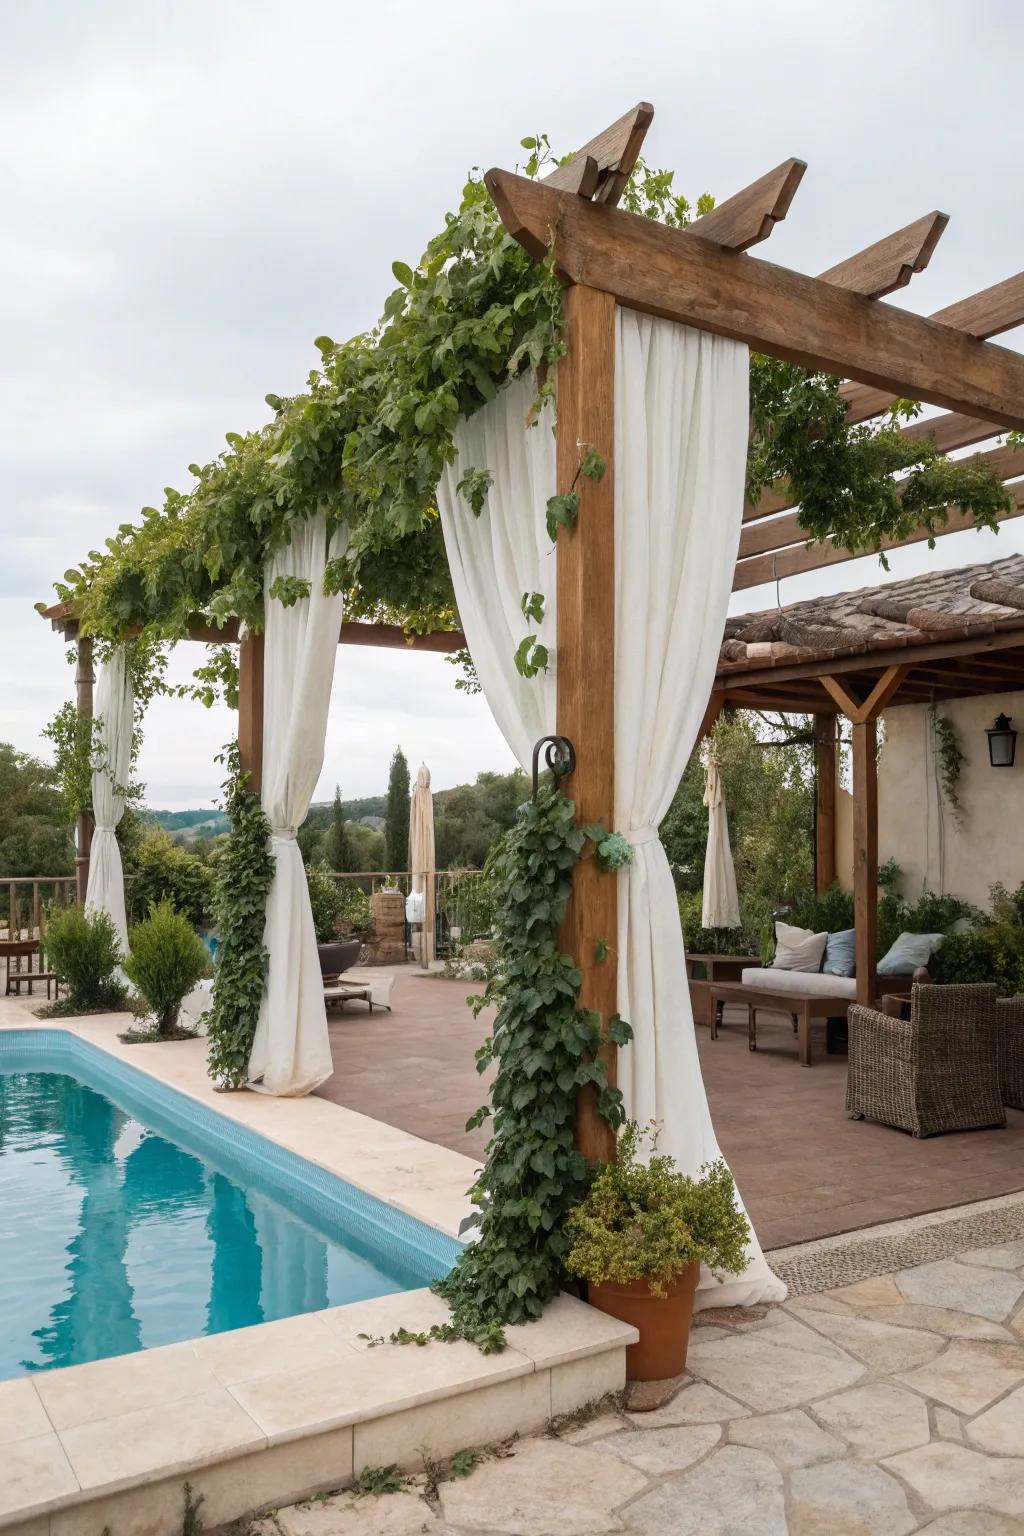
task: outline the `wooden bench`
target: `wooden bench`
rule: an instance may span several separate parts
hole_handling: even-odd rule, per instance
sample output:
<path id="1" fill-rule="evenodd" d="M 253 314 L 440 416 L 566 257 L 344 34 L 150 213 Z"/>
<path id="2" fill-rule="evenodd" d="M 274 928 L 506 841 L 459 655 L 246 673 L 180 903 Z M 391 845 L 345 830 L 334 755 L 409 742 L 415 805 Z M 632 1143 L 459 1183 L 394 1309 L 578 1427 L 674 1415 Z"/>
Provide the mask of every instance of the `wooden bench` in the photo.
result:
<path id="1" fill-rule="evenodd" d="M 711 1026 L 710 985 L 716 981 L 729 982 L 740 982 L 743 969 L 759 965 L 759 957 L 730 954 L 692 953 L 687 952 L 685 957 L 692 1013 L 695 1024 Z M 695 965 L 703 968 L 703 976 L 698 976 L 694 974 Z"/>

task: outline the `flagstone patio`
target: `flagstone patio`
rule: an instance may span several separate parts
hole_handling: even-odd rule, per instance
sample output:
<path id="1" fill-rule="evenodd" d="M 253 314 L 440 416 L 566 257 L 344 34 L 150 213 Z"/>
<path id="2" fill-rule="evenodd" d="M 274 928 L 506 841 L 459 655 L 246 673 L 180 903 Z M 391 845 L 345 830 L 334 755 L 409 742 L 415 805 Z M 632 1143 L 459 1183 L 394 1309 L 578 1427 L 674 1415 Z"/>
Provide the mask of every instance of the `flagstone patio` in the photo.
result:
<path id="1" fill-rule="evenodd" d="M 719 1143 L 733 1170 L 764 1249 L 772 1249 L 1024 1190 L 1024 1113 L 1008 1109 L 1006 1129 L 968 1132 L 917 1140 L 892 1128 L 848 1120 L 844 1107 L 846 1056 L 826 1054 L 823 1021 L 814 1027 L 814 1067 L 799 1068 L 789 1019 L 760 1012 L 757 1053 L 750 1053 L 738 1010 L 729 1010 L 716 1042 L 703 1027 L 697 1033 L 701 1064 Z M 336 1073 L 319 1091 L 322 1096 L 467 1155 L 480 1158 L 488 1139 L 487 1125 L 466 1133 L 465 1120 L 486 1099 L 486 1081 L 476 1073 L 474 1053 L 485 1032 L 486 1019 L 474 1020 L 464 998 L 481 984 L 425 976 L 408 967 L 397 969 L 390 1013 L 367 1014 L 357 1003 L 332 1016 L 330 1028 Z"/>
<path id="2" fill-rule="evenodd" d="M 259 1523 L 259 1536 L 386 1536 L 428 1531 L 436 1536 L 604 1536 L 896 1536 L 1007 1536 L 1024 1528 L 1024 1240 L 978 1250 L 752 1313 L 704 1314 L 691 1343 L 688 1378 L 672 1403 L 644 1416 L 613 1410 L 483 1454 L 465 1477 L 434 1467 L 392 1495 L 341 1494 L 280 1510 Z"/>

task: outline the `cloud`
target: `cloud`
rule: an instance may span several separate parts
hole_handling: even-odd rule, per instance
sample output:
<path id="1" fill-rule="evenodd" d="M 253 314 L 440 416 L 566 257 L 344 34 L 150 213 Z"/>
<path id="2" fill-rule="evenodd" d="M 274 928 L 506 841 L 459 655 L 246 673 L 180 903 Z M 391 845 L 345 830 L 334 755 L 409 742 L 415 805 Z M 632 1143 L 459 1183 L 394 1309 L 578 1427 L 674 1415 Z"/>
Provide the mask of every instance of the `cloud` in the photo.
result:
<path id="1" fill-rule="evenodd" d="M 1011 194 L 1024 146 L 1012 66 L 1022 58 L 1022 9 L 1004 0 L 822 7 L 807 0 L 729 0 L 701 8 L 637 0 L 628 11 L 577 0 L 496 4 L 451 0 L 441 9 L 387 0 L 362 8 L 326 0 L 178 0 L 174 6 L 140 6 L 127 0 L 64 0 L 58 12 L 44 6 L 6 7 L 0 74 L 0 195 L 5 217 L 0 243 L 0 473 L 0 737 L 39 751 L 39 727 L 71 689 L 59 642 L 31 611 L 51 581 L 169 485 L 187 485 L 187 464 L 219 452 L 226 433 L 266 419 L 265 392 L 299 388 L 314 357 L 314 335 L 348 336 L 372 323 L 389 288 L 392 259 L 414 259 L 457 196 L 469 165 L 514 164 L 521 135 L 543 128 L 565 150 L 644 96 L 657 106 L 648 149 L 655 164 L 676 166 L 681 190 L 726 195 L 792 153 L 811 163 L 789 219 L 772 237 L 770 258 L 817 272 L 936 205 L 954 214 L 931 268 L 897 301 L 926 312 L 1017 270 L 1024 241 L 1024 208 Z M 355 793 L 380 789 L 394 742 L 430 761 L 438 787 L 511 761 L 483 702 L 452 692 L 452 669 L 437 657 L 341 651 L 323 785 Z M 174 806 L 210 800 L 221 773 L 212 758 L 232 724 L 184 704 L 153 706 L 143 764 L 152 801 Z M 917 569 L 934 558 L 921 548 L 907 557 Z M 847 567 L 826 578 L 844 585 Z"/>

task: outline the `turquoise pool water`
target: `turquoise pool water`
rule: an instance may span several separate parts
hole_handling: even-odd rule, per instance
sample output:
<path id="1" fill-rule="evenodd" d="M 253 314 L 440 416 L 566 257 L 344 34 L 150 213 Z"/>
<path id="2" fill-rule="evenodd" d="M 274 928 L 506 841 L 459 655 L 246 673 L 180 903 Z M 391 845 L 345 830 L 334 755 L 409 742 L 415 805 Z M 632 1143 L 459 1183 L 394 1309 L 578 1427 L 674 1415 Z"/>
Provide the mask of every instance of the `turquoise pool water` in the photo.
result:
<path id="1" fill-rule="evenodd" d="M 138 1350 L 419 1286 L 446 1272 L 458 1250 L 454 1242 L 299 1158 L 60 1031 L 0 1031 L 0 1379 Z"/>

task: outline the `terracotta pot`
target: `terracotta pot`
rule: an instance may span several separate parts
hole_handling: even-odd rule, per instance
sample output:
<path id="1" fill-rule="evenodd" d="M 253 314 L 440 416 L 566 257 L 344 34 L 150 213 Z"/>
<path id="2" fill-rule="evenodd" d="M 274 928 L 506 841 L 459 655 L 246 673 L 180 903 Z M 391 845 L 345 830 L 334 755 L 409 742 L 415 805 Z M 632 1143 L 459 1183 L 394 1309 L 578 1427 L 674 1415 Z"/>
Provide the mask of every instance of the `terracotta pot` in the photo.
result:
<path id="1" fill-rule="evenodd" d="M 685 1367 L 695 1292 L 699 1278 L 700 1264 L 695 1262 L 688 1265 L 668 1287 L 666 1296 L 662 1297 L 652 1294 L 648 1282 L 643 1279 L 623 1284 L 588 1285 L 588 1298 L 592 1306 L 638 1328 L 640 1341 L 626 1349 L 627 1379 L 633 1381 L 662 1380 L 680 1375 Z"/>

